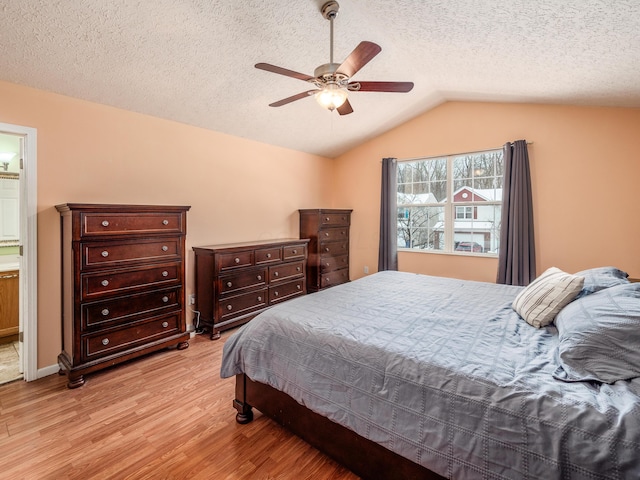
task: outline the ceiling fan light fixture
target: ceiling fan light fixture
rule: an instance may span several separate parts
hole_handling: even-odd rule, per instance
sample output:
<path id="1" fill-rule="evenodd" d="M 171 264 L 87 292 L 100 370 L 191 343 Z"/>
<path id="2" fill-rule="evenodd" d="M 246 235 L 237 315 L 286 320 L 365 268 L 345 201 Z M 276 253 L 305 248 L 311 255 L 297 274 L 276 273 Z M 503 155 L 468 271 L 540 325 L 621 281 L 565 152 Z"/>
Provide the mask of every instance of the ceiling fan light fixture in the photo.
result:
<path id="1" fill-rule="evenodd" d="M 334 84 L 327 84 L 314 95 L 318 103 L 323 107 L 331 111 L 343 105 L 347 99 L 348 95 L 346 89 Z"/>

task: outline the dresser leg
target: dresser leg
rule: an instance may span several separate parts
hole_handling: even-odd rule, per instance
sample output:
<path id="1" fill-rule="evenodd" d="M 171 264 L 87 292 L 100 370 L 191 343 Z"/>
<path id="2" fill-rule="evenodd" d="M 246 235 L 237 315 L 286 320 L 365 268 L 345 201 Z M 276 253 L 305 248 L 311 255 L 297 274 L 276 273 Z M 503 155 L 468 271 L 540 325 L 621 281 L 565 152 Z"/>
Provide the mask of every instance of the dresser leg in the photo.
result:
<path id="1" fill-rule="evenodd" d="M 216 340 L 220 339 L 221 335 L 221 334 L 220 330 L 214 330 L 213 328 L 210 337 L 211 340 Z"/>
<path id="2" fill-rule="evenodd" d="M 189 346 L 189 342 L 187 341 L 183 341 L 185 342 L 181 342 L 177 345 L 177 349 L 179 350 L 182 350 L 188 348 Z"/>
<path id="3" fill-rule="evenodd" d="M 73 376 L 70 372 L 68 381 L 67 386 L 70 389 L 72 389 L 80 387 L 85 383 L 84 377 L 83 375 Z"/>

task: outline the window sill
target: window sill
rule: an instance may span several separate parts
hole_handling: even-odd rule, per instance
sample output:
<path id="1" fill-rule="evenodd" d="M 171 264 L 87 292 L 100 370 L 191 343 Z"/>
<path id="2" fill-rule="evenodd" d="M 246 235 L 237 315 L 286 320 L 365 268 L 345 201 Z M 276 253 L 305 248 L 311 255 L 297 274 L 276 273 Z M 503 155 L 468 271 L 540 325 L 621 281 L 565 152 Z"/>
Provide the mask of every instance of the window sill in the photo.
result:
<path id="1" fill-rule="evenodd" d="M 456 256 L 469 257 L 480 258 L 497 259 L 499 254 L 478 253 L 468 252 L 451 252 L 435 250 L 425 250 L 405 248 L 397 248 L 398 252 L 405 253 L 428 254 L 443 255 Z"/>

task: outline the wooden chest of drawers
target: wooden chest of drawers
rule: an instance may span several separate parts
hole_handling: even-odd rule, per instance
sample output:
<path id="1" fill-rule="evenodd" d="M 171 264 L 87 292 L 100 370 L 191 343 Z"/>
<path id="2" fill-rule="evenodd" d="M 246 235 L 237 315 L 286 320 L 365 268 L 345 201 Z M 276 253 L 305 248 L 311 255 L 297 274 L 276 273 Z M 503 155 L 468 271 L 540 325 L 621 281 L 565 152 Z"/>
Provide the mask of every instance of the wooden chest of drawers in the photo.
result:
<path id="1" fill-rule="evenodd" d="M 306 293 L 306 267 L 308 239 L 284 239 L 267 241 L 195 247 L 196 308 L 200 315 L 200 323 L 211 328 L 211 339 L 219 338 L 221 331 L 243 324 L 270 306 L 275 304 Z"/>
<path id="2" fill-rule="evenodd" d="M 83 385 L 85 374 L 167 347 L 187 348 L 189 335 L 186 329 L 184 310 L 184 289 L 186 214 L 190 206 L 155 206 L 76 204 L 65 204 L 56 206 L 61 215 L 62 249 L 62 351 L 58 358 L 61 371 L 67 374 L 69 389 Z"/>
<path id="3" fill-rule="evenodd" d="M 339 209 L 305 209 L 299 210 L 300 218 L 300 238 L 310 238 L 307 268 L 307 287 L 309 291 L 313 292 L 349 281 L 349 235 L 351 210 Z"/>

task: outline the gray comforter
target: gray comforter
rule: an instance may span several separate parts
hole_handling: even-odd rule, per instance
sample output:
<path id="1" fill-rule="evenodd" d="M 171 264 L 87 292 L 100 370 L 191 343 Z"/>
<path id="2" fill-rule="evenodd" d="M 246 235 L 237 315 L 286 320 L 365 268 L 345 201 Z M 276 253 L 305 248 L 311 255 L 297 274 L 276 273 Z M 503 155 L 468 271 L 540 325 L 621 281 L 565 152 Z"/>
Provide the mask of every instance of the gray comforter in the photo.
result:
<path id="1" fill-rule="evenodd" d="M 445 477 L 456 479 L 640 479 L 640 378 L 609 385 L 585 382 L 567 383 L 552 378 L 557 365 L 557 332 L 553 326 L 537 330 L 518 317 L 510 306 L 521 287 L 474 282 L 396 272 L 383 272 L 284 303 L 268 310 L 234 333 L 225 344 L 220 376 L 228 377 L 241 373 L 283 391 L 312 410 Z"/>

